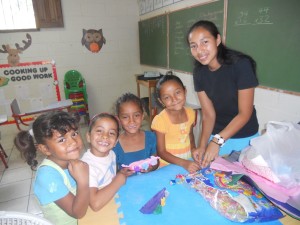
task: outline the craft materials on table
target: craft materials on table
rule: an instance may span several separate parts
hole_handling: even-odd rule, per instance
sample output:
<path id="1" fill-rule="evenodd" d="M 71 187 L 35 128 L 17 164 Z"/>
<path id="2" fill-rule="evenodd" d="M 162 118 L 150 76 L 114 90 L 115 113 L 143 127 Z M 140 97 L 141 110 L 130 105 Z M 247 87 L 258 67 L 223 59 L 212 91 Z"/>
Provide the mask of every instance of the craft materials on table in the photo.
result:
<path id="1" fill-rule="evenodd" d="M 290 188 L 286 188 L 282 186 L 276 184 L 251 171 L 247 169 L 239 162 L 231 162 L 222 158 L 223 157 L 219 157 L 211 164 L 211 168 L 224 171 L 231 171 L 239 174 L 243 174 L 245 179 L 254 186 L 258 189 L 274 204 L 291 216 L 299 220 L 300 216 L 300 210 L 295 207 L 300 207 L 299 204 L 300 188 L 297 186 Z"/>
<path id="2" fill-rule="evenodd" d="M 168 194 L 168 193 L 166 190 L 166 188 L 164 188 L 161 190 L 152 197 L 139 211 L 145 214 L 158 214 L 162 213 L 162 207 L 165 206 L 166 202 L 166 198 Z"/>
<path id="3" fill-rule="evenodd" d="M 225 172 L 208 168 L 205 168 L 193 174 L 181 175 L 182 176 L 176 175 L 176 183 L 186 183 L 195 190 L 216 210 L 224 217 L 234 222 L 262 222 L 276 220 L 282 218 L 283 214 L 258 190 L 254 187 L 242 180 L 243 175 L 239 174 L 233 174 L 229 172 Z"/>
<path id="4" fill-rule="evenodd" d="M 119 224 L 134 225 L 140 224 L 147 225 L 163 225 L 167 224 L 178 225 L 187 224 L 191 225 L 208 224 L 237 225 L 238 224 L 227 219 L 210 206 L 206 200 L 198 193 L 185 185 L 178 184 L 179 181 L 185 182 L 184 178 L 187 171 L 178 166 L 170 164 L 170 165 L 161 168 L 151 172 L 129 177 L 126 182 L 126 185 L 122 186 L 118 193 L 119 198 L 116 199 L 116 204 L 121 205 L 118 209 L 118 214 L 122 215 L 119 220 Z M 143 214 L 140 210 L 151 198 L 165 187 L 168 192 L 168 196 L 162 211 L 160 214 Z M 264 222 L 263 225 L 282 225 L 280 221 L 275 220 L 273 221 Z M 177 176 L 176 181 L 170 184 L 170 180 Z M 263 224 L 256 222 L 254 222 L 250 224 Z"/>

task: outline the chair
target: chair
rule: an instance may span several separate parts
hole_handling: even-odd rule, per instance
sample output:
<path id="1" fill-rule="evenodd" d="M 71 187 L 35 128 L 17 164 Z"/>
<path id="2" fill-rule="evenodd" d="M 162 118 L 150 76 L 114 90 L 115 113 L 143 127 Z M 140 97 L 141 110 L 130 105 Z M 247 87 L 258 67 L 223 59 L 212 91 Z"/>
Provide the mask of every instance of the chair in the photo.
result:
<path id="1" fill-rule="evenodd" d="M 66 73 L 64 77 L 64 85 L 65 97 L 66 99 L 70 99 L 70 94 L 73 93 L 83 93 L 85 102 L 87 105 L 87 100 L 88 98 L 86 90 L 86 85 L 85 80 L 82 76 L 81 73 L 75 70 L 71 70 L 67 72 Z"/>
<path id="2" fill-rule="evenodd" d="M 7 167 L 8 169 L 8 165 L 5 158 L 7 158 L 8 157 L 1 144 L 0 142 L 0 156 L 1 160 L 3 163 L 6 169 Z M 7 121 L 7 115 L 0 115 L 0 125 L 5 122 Z M 1 132 L 0 134 L 0 141 L 1 139 Z"/>
<path id="3" fill-rule="evenodd" d="M 25 122 L 22 118 L 22 116 L 24 116 L 21 112 L 17 99 L 15 99 L 11 102 L 10 107 L 11 105 L 12 117 L 14 118 L 16 125 L 19 131 L 20 129 L 21 131 L 20 124 L 23 124 L 25 126 L 29 126 L 29 124 Z"/>
<path id="4" fill-rule="evenodd" d="M 17 212 L 13 211 L 0 211 L 0 224 L 9 224 L 13 225 L 22 224 L 43 225 L 52 225 L 54 224 L 44 218 L 30 213 Z"/>
<path id="5" fill-rule="evenodd" d="M 81 73 L 75 70 L 71 70 L 67 72 L 66 73 L 64 77 L 64 84 L 65 98 L 67 99 L 71 99 L 73 103 L 73 107 L 72 105 L 71 110 L 76 112 L 80 115 L 84 115 L 86 116 L 86 120 L 89 121 L 88 104 L 88 95 L 87 95 L 85 79 L 82 77 Z"/>
<path id="6" fill-rule="evenodd" d="M 12 117 L 14 118 L 16 125 L 19 130 L 22 130 L 20 126 L 20 124 L 22 124 L 26 126 L 30 126 L 30 123 L 25 123 L 24 119 L 21 118 L 24 117 L 32 117 L 28 119 L 27 120 L 31 121 L 34 114 L 35 115 L 43 113 L 50 111 L 57 110 L 69 109 L 73 104 L 71 100 L 69 99 L 55 102 L 45 107 L 40 108 L 33 111 L 29 111 L 24 113 L 21 113 L 20 107 L 19 107 L 17 99 L 15 99 L 11 102 L 10 107 L 11 105 Z"/>

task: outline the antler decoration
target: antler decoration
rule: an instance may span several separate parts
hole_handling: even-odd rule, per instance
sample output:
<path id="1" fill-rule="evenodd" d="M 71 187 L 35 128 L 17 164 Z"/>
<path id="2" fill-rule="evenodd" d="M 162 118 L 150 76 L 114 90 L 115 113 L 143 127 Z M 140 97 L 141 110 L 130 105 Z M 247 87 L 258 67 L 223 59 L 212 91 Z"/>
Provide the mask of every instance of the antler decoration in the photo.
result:
<path id="1" fill-rule="evenodd" d="M 32 41 L 32 39 L 30 35 L 31 34 L 26 33 L 27 41 L 23 40 L 22 42 L 24 43 L 24 47 L 19 47 L 21 46 L 17 43 L 15 43 L 16 49 L 11 49 L 9 45 L 2 45 L 3 50 L 1 49 L 0 48 L 0 53 L 7 53 L 9 54 L 7 58 L 8 60 L 8 64 L 12 66 L 16 66 L 19 64 L 20 56 L 19 58 L 19 53 L 23 53 L 21 52 L 25 50 L 31 45 Z"/>
<path id="2" fill-rule="evenodd" d="M 19 50 L 23 51 L 27 49 L 31 44 L 32 43 L 32 39 L 30 35 L 30 34 L 27 33 L 26 35 L 27 39 L 27 43 L 24 39 L 22 42 L 24 43 L 24 47 L 23 48 L 18 45 L 20 44 L 16 43 L 15 44 L 16 48 Z"/>

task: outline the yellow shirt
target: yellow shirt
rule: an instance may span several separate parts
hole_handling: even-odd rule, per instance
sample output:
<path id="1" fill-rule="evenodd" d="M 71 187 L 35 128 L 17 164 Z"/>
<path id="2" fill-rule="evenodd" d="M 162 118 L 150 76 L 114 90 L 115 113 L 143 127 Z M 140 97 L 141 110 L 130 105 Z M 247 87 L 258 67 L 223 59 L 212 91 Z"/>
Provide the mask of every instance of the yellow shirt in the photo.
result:
<path id="1" fill-rule="evenodd" d="M 178 124 L 174 124 L 171 122 L 166 110 L 164 110 L 156 116 L 154 118 L 150 127 L 155 131 L 165 134 L 165 143 L 166 151 L 180 158 L 185 159 L 191 159 L 191 151 L 190 140 L 189 136 L 190 130 L 193 125 L 195 121 L 195 111 L 191 108 L 185 106 L 185 109 L 188 119 L 186 122 Z M 167 163 L 162 162 L 163 165 Z"/>

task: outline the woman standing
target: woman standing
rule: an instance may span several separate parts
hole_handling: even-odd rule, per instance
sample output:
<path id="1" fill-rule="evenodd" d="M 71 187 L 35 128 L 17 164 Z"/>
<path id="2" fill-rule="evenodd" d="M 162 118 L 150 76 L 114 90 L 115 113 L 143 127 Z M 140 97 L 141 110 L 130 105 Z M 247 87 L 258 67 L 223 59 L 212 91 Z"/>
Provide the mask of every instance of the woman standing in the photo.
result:
<path id="1" fill-rule="evenodd" d="M 205 167 L 219 155 L 224 155 L 228 154 L 233 150 L 239 151 L 249 145 L 250 139 L 258 135 L 258 124 L 254 102 L 254 91 L 258 83 L 256 75 L 256 63 L 251 57 L 239 52 L 225 47 L 222 42 L 220 34 L 215 24 L 209 21 L 202 20 L 195 23 L 189 30 L 187 38 L 192 54 L 195 59 L 195 66 L 193 74 L 194 87 L 201 105 L 203 115 L 202 122 L 202 129 L 199 146 L 193 153 L 194 159 L 200 163 L 201 167 Z"/>

